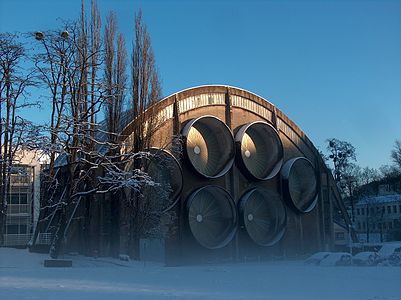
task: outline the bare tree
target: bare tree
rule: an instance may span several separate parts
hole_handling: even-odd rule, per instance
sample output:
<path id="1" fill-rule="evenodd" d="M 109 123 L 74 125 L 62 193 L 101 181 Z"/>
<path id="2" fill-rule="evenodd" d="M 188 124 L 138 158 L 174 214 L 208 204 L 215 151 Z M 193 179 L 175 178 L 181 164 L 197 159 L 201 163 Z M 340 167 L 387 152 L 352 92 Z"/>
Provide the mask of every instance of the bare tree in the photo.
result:
<path id="1" fill-rule="evenodd" d="M 355 149 L 351 143 L 333 138 L 327 140 L 327 149 L 330 153 L 329 157 L 332 161 L 334 166 L 333 175 L 338 187 L 341 192 L 341 196 L 348 199 L 350 203 L 351 209 L 352 219 L 354 222 L 354 203 L 355 201 L 354 196 L 354 192 L 358 185 L 358 180 L 360 169 L 355 163 L 356 159 Z"/>
<path id="2" fill-rule="evenodd" d="M 121 119 L 123 106 L 125 99 L 127 84 L 127 67 L 126 69 L 127 58 L 125 40 L 121 33 L 118 34 L 116 42 L 117 22 L 114 13 L 110 12 L 107 19 L 104 33 L 105 51 L 105 70 L 104 75 L 105 97 L 105 105 L 104 103 L 106 122 L 106 126 L 108 134 L 107 140 L 110 145 L 108 149 L 108 155 L 114 158 L 111 162 L 115 164 L 114 172 L 120 173 L 123 169 L 117 170 L 126 163 L 125 159 L 119 155 L 121 152 L 121 141 L 117 140 L 123 124 Z M 106 209 L 110 212 L 109 216 L 111 243 L 110 248 L 114 251 L 114 255 L 119 254 L 115 251 L 120 247 L 120 226 L 119 222 L 122 202 L 120 200 L 122 191 L 117 191 L 115 197 L 108 196 L 108 206 Z"/>
<path id="3" fill-rule="evenodd" d="M 108 16 L 106 24 L 104 37 L 105 43 L 105 76 L 106 101 L 106 105 L 105 105 L 107 125 L 108 130 L 112 133 L 116 133 L 116 126 L 119 126 L 114 121 L 115 113 L 115 109 L 114 84 L 114 76 L 113 72 L 115 65 L 114 63 L 115 59 L 115 37 L 117 28 L 116 21 L 114 13 L 110 12 Z M 109 140 L 115 140 L 115 135 L 111 134 L 109 137 Z"/>
<path id="4" fill-rule="evenodd" d="M 379 169 L 382 179 L 387 180 L 394 178 L 396 178 L 400 176 L 400 171 L 393 165 L 386 164 L 381 166 L 380 165 Z"/>
<path id="5" fill-rule="evenodd" d="M 68 31 L 50 31 L 46 33 L 46 39 L 42 32 L 36 32 L 35 37 L 43 45 L 44 52 L 34 55 L 34 60 L 38 78 L 50 92 L 51 111 L 50 124 L 47 126 L 50 133 L 50 147 L 49 151 L 50 157 L 50 175 L 53 175 L 54 163 L 56 154 L 61 149 L 56 149 L 61 128 L 62 118 L 66 105 L 66 100 L 68 89 L 68 80 L 67 76 L 69 66 L 73 59 L 73 53 L 71 50 L 72 45 L 68 40 Z"/>
<path id="6" fill-rule="evenodd" d="M 51 256 L 56 257 L 63 252 L 69 230 L 74 222 L 81 225 L 86 233 L 89 241 L 92 237 L 88 228 L 92 227 L 102 231 L 102 236 L 108 236 L 110 249 L 117 248 L 113 244 L 121 241 L 114 239 L 122 236 L 137 243 L 142 233 L 154 231 L 163 213 L 159 202 L 145 201 L 144 193 L 151 193 L 145 188 L 160 189 L 157 193 L 159 199 L 168 194 L 167 184 L 158 183 L 147 174 L 144 163 L 153 157 L 148 151 L 153 132 L 157 129 L 154 105 L 160 98 L 161 89 L 149 35 L 141 20 L 140 12 L 135 19 L 135 30 L 136 34 L 132 59 L 132 99 L 128 112 L 122 112 L 123 104 L 126 98 L 127 80 L 125 40 L 122 34 L 117 34 L 117 23 L 114 14 L 110 13 L 105 26 L 103 44 L 100 38 L 100 18 L 96 3 L 92 1 L 90 22 L 86 18 L 82 4 L 79 21 L 65 24 L 61 36 L 53 32 L 36 34 L 42 46 L 42 52 L 36 56 L 36 66 L 42 80 L 50 91 L 52 110 L 51 122 L 48 128 L 52 140 L 46 148 L 53 156 L 50 172 L 49 191 L 47 199 L 42 205 L 44 230 L 50 231 L 53 235 L 51 250 Z M 134 119 L 133 140 L 122 141 L 119 135 L 126 121 Z M 101 111 L 105 112 L 105 122 L 97 123 Z M 129 226 L 120 232 L 118 219 Z M 124 252 L 129 247 L 128 242 L 123 242 L 124 246 Z M 87 245 L 88 249 L 96 249 L 96 245 Z M 101 68 L 105 71 L 103 77 L 98 73 Z M 119 200 L 122 195 L 126 196 L 123 203 Z M 96 218 L 99 223 L 95 225 L 91 224 Z M 105 254 L 117 254 L 111 250 Z"/>
<path id="7" fill-rule="evenodd" d="M 366 185 L 372 182 L 379 180 L 380 178 L 379 172 L 376 169 L 372 168 L 366 167 L 362 169 L 360 175 L 360 185 Z"/>
<path id="8" fill-rule="evenodd" d="M 391 157 L 397 169 L 401 172 L 401 140 L 396 140 L 394 146 L 394 147 L 391 153 Z"/>
<path id="9" fill-rule="evenodd" d="M 26 57 L 25 48 L 23 44 L 18 41 L 18 35 L 6 33 L 1 33 L 0 36 L 0 135 L 0 244 L 2 244 L 7 210 L 7 197 L 10 187 L 10 174 L 13 164 L 16 159 L 16 153 L 27 143 L 32 139 L 32 130 L 36 130 L 34 125 L 20 116 L 20 110 L 35 104 L 25 101 L 25 97 L 27 92 L 27 88 L 34 85 L 32 73 L 22 68 L 23 61 Z"/>
<path id="10" fill-rule="evenodd" d="M 119 132 L 121 129 L 122 122 L 121 117 L 122 113 L 123 105 L 125 101 L 127 85 L 127 61 L 126 44 L 125 39 L 122 33 L 119 33 L 117 39 L 117 51 L 114 70 L 115 91 L 114 94 L 116 98 L 115 102 L 114 117 L 115 122 L 118 126 Z"/>
<path id="11" fill-rule="evenodd" d="M 149 149 L 153 134 L 157 127 L 157 119 L 155 111 L 155 103 L 161 98 L 161 88 L 150 37 L 146 26 L 142 21 L 142 11 L 135 15 L 135 36 L 131 58 L 131 72 L 132 78 L 131 93 L 132 101 L 130 107 L 132 117 L 135 121 L 135 125 L 133 128 L 133 138 L 131 148 L 134 153 L 142 152 Z M 129 233 L 128 245 L 124 247 L 132 250 L 132 254 L 135 258 L 139 258 L 139 239 L 147 227 L 142 217 L 148 212 L 154 212 L 159 211 L 152 205 L 141 200 L 142 194 L 131 190 L 126 196 L 126 205 L 128 209 L 123 216 L 123 222 Z M 135 161 L 132 170 L 140 168 L 140 161 Z"/>
<path id="12" fill-rule="evenodd" d="M 102 83 L 97 75 L 101 57 L 100 28 L 100 18 L 96 3 L 92 0 L 91 7 L 91 21 L 87 22 L 82 1 L 80 19 L 76 22 L 66 23 L 61 33 L 52 31 L 44 33 L 37 31 L 36 36 L 42 46 L 42 53 L 35 55 L 35 62 L 40 78 L 50 91 L 52 110 L 49 129 L 51 138 L 50 145 L 45 149 L 50 152 L 51 159 L 48 184 L 49 191 L 56 191 L 61 179 L 57 177 L 55 169 L 64 168 L 63 177 L 63 190 L 62 194 L 50 193 L 42 207 L 53 211 L 52 216 L 57 215 L 53 243 L 51 249 L 52 256 L 57 257 L 61 250 L 73 216 L 81 202 L 82 194 L 89 194 L 95 190 L 94 174 L 98 161 L 97 156 L 96 116 L 99 112 L 104 101 Z M 58 166 L 54 165 L 56 156 L 58 156 Z"/>
<path id="13" fill-rule="evenodd" d="M 133 43 L 133 49 L 131 59 L 132 87 L 132 102 L 131 106 L 133 118 L 138 120 L 134 129 L 133 152 L 143 151 L 141 150 L 148 148 L 154 128 L 155 117 L 155 113 L 151 111 L 145 112 L 148 108 L 152 109 L 153 105 L 160 100 L 161 94 L 161 87 L 150 37 L 146 26 L 142 22 L 142 12 L 140 11 L 135 17 L 135 39 Z"/>
<path id="14" fill-rule="evenodd" d="M 107 128 L 110 134 L 109 139 L 110 142 L 116 142 L 116 133 L 120 130 L 121 124 L 121 117 L 127 86 L 127 79 L 126 68 L 127 58 L 125 40 L 123 35 L 119 32 L 117 39 L 117 46 L 115 41 L 117 28 L 117 23 L 114 13 L 110 12 L 105 29 L 105 79 L 105 97 L 106 99 L 105 104 Z"/>
<path id="15" fill-rule="evenodd" d="M 355 150 L 351 143 L 333 138 L 327 140 L 327 149 L 330 153 L 329 158 L 333 161 L 334 171 L 334 177 L 337 182 L 340 183 L 343 175 L 347 173 L 351 163 L 356 161 L 356 157 Z"/>

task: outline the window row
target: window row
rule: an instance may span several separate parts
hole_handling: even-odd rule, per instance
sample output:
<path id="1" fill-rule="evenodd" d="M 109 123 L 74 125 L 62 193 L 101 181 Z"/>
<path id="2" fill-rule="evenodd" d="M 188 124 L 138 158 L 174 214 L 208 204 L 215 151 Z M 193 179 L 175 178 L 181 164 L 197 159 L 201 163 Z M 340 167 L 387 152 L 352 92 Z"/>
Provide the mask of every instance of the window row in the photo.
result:
<path id="1" fill-rule="evenodd" d="M 272 119 L 272 113 L 268 109 L 257 103 L 253 101 L 236 95 L 231 95 L 231 100 L 232 106 L 239 107 L 253 112 L 261 116 L 267 120 L 271 121 Z"/>
<path id="2" fill-rule="evenodd" d="M 11 195 L 10 193 L 7 201 L 9 205 L 24 205 L 29 204 L 30 200 L 30 194 L 26 193 L 11 193 Z"/>
<path id="3" fill-rule="evenodd" d="M 335 235 L 335 240 L 339 241 L 340 240 L 345 240 L 345 233 L 343 232 L 336 232 Z"/>
<path id="4" fill-rule="evenodd" d="M 391 230 L 396 227 L 397 227 L 396 221 L 395 220 L 393 224 L 393 221 L 382 221 L 384 222 L 373 223 L 369 224 L 365 222 L 357 222 L 357 230 L 361 231 L 362 230 L 363 231 L 368 229 L 368 226 L 366 225 L 369 225 L 369 230 Z"/>
<path id="5" fill-rule="evenodd" d="M 223 93 L 208 93 L 206 94 L 202 94 L 186 98 L 179 101 L 179 109 L 180 113 L 181 113 L 200 107 L 210 105 L 214 105 L 218 104 L 223 105 L 225 104 L 225 94 Z"/>
<path id="6" fill-rule="evenodd" d="M 367 208 L 357 208 L 356 211 L 356 215 L 359 216 L 363 216 L 368 214 L 372 216 L 372 215 L 385 214 L 392 214 L 401 213 L 401 204 L 399 205 L 395 205 L 379 206 Z"/>
<path id="7" fill-rule="evenodd" d="M 26 224 L 8 224 L 10 225 L 6 225 L 6 234 L 28 234 L 30 226 L 29 226 Z"/>

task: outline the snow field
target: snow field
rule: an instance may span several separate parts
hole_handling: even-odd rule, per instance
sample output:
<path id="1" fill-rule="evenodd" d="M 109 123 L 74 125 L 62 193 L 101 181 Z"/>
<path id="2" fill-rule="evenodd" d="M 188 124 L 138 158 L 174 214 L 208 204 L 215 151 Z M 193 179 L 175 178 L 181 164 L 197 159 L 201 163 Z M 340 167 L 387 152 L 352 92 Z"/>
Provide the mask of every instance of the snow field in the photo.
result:
<path id="1" fill-rule="evenodd" d="M 169 267 L 147 262 L 126 262 L 110 258 L 91 258 L 80 256 L 72 256 L 73 268 L 43 268 L 43 261 L 48 255 L 30 253 L 26 250 L 7 248 L 0 248 L 0 300 L 17 299 L 38 299 L 42 300 L 53 299 L 63 300 L 70 299 L 112 299 L 117 300 L 136 299 L 264 299 L 273 300 L 306 299 L 326 299 L 395 300 L 401 300 L 401 267 L 331 267 L 305 266 L 302 262 L 284 261 L 258 263 Z"/>

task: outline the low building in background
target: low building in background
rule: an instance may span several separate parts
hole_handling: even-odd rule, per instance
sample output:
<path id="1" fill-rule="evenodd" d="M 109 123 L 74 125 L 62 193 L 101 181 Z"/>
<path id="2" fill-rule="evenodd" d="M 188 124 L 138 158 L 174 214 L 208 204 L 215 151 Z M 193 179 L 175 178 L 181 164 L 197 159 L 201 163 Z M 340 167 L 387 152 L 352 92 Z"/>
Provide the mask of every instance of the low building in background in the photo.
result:
<path id="1" fill-rule="evenodd" d="M 334 221 L 334 247 L 336 251 L 348 251 L 349 249 L 350 243 L 352 242 L 350 236 L 349 229 L 346 225 L 341 222 L 338 222 Z"/>
<path id="2" fill-rule="evenodd" d="M 361 242 L 367 242 L 372 243 L 401 240 L 401 194 L 390 194 L 387 189 L 380 189 L 387 191 L 382 195 L 361 199 L 356 205 L 355 210 L 355 222 L 354 226 L 358 233 L 359 238 Z"/>
<path id="3" fill-rule="evenodd" d="M 40 177 L 42 166 L 46 164 L 46 160 L 44 156 L 36 152 L 24 150 L 18 152 L 16 161 L 10 171 L 10 190 L 7 196 L 7 213 L 4 240 L 4 246 L 19 247 L 26 247 L 31 238 L 38 220 L 40 207 Z"/>

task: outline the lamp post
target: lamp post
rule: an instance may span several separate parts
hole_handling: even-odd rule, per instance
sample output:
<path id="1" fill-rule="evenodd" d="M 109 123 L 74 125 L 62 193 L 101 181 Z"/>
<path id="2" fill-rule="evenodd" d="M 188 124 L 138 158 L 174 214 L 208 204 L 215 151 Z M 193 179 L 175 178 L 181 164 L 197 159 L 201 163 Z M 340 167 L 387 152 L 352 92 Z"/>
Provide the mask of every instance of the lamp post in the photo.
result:
<path id="1" fill-rule="evenodd" d="M 351 150 L 341 151 L 338 146 L 334 141 L 330 140 L 329 142 L 329 146 L 331 150 L 331 153 L 329 157 L 333 162 L 335 179 L 338 184 L 341 180 L 342 175 L 341 173 L 344 166 L 344 164 L 347 158 L 351 155 Z"/>
<path id="2" fill-rule="evenodd" d="M 35 39 L 39 41 L 43 40 L 45 38 L 45 34 L 43 32 L 39 31 L 38 31 L 36 32 L 35 33 Z M 67 30 L 65 30 L 61 32 L 60 35 L 63 39 L 67 39 L 69 36 L 69 34 Z"/>
<path id="3" fill-rule="evenodd" d="M 351 224 L 348 224 L 348 234 L 349 244 L 350 254 L 353 255 L 352 246 L 352 239 L 351 232 L 352 228 Z"/>
<path id="4" fill-rule="evenodd" d="M 349 159 L 355 158 L 354 151 L 352 145 L 346 142 L 343 142 L 332 138 L 329 142 L 329 149 L 331 153 L 328 157 L 333 161 L 334 169 L 334 178 L 339 189 L 344 193 L 344 189 L 346 188 L 346 184 L 348 184 L 351 208 L 351 219 L 348 225 L 348 229 L 350 242 L 350 250 L 352 253 L 352 227 L 355 221 L 354 207 L 353 190 L 352 186 L 353 182 L 351 176 L 346 176 L 346 168 L 349 164 Z"/>

